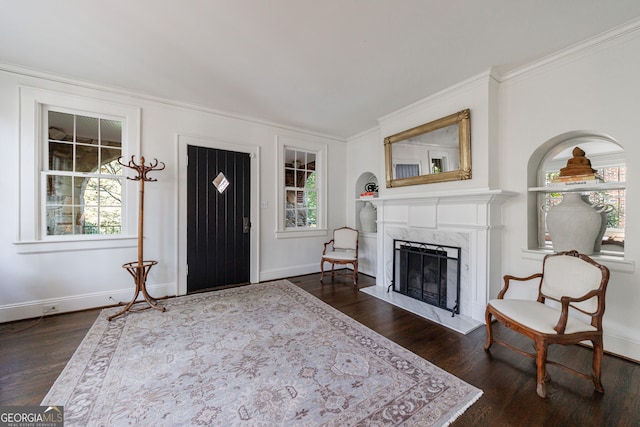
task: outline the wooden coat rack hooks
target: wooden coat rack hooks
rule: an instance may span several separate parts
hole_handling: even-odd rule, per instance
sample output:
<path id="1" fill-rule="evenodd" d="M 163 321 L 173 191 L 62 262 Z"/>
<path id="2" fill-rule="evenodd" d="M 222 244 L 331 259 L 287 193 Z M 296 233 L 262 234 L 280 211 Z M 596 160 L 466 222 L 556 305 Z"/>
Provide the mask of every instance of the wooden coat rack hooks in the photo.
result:
<path id="1" fill-rule="evenodd" d="M 135 285 L 135 293 L 131 301 L 127 303 L 119 303 L 125 305 L 123 309 L 117 313 L 108 317 L 109 321 L 129 311 L 138 311 L 153 308 L 164 312 L 166 308 L 158 304 L 158 299 L 150 296 L 146 289 L 146 282 L 148 274 L 152 266 L 156 265 L 158 262 L 154 260 L 144 260 L 143 253 L 144 195 L 144 188 L 145 182 L 153 182 L 158 180 L 148 177 L 148 173 L 154 171 L 159 171 L 165 169 L 165 164 L 156 159 L 148 165 L 145 164 L 145 158 L 142 156 L 139 164 L 135 162 L 133 155 L 127 164 L 123 163 L 121 157 L 117 160 L 121 166 L 134 170 L 138 174 L 134 177 L 126 177 L 128 179 L 140 182 L 139 187 L 139 204 L 138 227 L 138 256 L 137 261 L 125 263 L 122 267 L 126 269 L 134 279 Z M 148 305 L 147 307 L 131 310 L 134 304 L 146 301 Z M 141 293 L 144 300 L 136 301 Z M 158 298 L 164 299 L 168 297 Z"/>

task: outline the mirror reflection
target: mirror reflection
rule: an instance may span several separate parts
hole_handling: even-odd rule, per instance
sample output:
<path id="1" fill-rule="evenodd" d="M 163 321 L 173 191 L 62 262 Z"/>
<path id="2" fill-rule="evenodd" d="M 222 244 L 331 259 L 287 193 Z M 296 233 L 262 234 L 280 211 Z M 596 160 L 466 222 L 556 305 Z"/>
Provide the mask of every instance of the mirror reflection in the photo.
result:
<path id="1" fill-rule="evenodd" d="M 392 179 L 408 178 L 415 176 L 445 172 L 459 169 L 459 147 L 457 123 L 440 129 L 400 141 L 392 146 L 393 161 Z"/>
<path id="2" fill-rule="evenodd" d="M 467 179 L 471 178 L 470 157 L 470 141 L 469 110 L 467 109 L 443 118 L 399 133 L 385 138 L 385 148 L 387 175 L 387 187 L 393 187 L 454 180 Z"/>

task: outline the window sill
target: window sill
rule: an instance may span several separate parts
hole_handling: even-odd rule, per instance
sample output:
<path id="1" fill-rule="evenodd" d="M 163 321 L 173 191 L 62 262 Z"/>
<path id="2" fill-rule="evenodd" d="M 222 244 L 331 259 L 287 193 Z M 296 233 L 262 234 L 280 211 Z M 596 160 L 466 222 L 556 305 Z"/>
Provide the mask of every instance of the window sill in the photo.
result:
<path id="1" fill-rule="evenodd" d="M 610 270 L 625 273 L 633 273 L 635 270 L 635 261 L 624 258 L 623 254 L 619 255 L 603 254 L 593 254 L 588 256 L 595 261 L 608 267 Z M 545 255 L 555 253 L 549 249 L 522 249 L 523 257 L 526 259 L 542 260 Z"/>
<path id="2" fill-rule="evenodd" d="M 50 253 L 55 252 L 62 252 L 79 251 L 99 249 L 111 249 L 136 247 L 138 243 L 137 237 L 110 237 L 108 238 L 95 238 L 78 240 L 24 241 L 14 242 L 18 254 Z"/>
<path id="3" fill-rule="evenodd" d="M 328 234 L 327 229 L 317 229 L 313 229 L 293 230 L 277 230 L 275 233 L 277 239 L 308 237 L 325 236 Z"/>

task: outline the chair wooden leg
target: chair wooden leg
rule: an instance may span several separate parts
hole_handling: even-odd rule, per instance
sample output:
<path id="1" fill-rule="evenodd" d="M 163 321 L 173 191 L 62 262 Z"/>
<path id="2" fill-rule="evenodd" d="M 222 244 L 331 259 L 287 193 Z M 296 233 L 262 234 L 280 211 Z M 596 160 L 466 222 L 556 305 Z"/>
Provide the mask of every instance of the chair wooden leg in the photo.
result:
<path id="1" fill-rule="evenodd" d="M 321 272 L 321 276 L 320 281 L 322 281 L 324 277 L 324 265 L 325 261 L 323 259 L 320 264 Z"/>
<path id="2" fill-rule="evenodd" d="M 358 287 L 357 286 L 357 281 L 358 267 L 358 263 L 356 262 L 357 263 L 353 263 L 354 268 L 353 275 L 353 280 L 354 286 Z"/>
<path id="3" fill-rule="evenodd" d="M 540 339 L 536 339 L 535 343 L 536 351 L 537 382 L 536 391 L 538 395 L 542 398 L 546 398 L 547 391 L 546 386 L 546 369 L 547 351 L 548 345 L 544 340 Z"/>
<path id="4" fill-rule="evenodd" d="M 492 316 L 488 308 L 488 306 L 485 315 L 486 328 L 487 336 L 486 342 L 483 350 L 487 351 L 489 350 L 493 342 L 492 327 L 492 322 L 491 320 Z"/>
<path id="5" fill-rule="evenodd" d="M 593 355 L 592 370 L 593 368 L 592 378 L 596 391 L 604 394 L 604 389 L 601 383 L 601 370 L 603 351 L 603 342 L 601 337 L 598 339 L 592 339 L 593 349 Z"/>

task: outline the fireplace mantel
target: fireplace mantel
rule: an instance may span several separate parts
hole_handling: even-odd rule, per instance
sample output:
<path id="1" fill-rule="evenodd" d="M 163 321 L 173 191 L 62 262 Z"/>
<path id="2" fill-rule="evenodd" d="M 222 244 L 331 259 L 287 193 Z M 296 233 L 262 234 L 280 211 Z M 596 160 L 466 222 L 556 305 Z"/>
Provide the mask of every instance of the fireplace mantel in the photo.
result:
<path id="1" fill-rule="evenodd" d="M 491 286 L 500 288 L 501 266 L 501 241 L 502 223 L 501 204 L 516 193 L 492 189 L 474 189 L 439 192 L 384 195 L 370 201 L 377 206 L 377 286 L 385 289 L 391 284 L 393 256 L 393 239 L 401 239 L 436 244 L 456 246 L 462 248 L 461 266 L 460 315 L 479 323 L 484 323 L 484 313 L 491 291 Z"/>
<path id="2" fill-rule="evenodd" d="M 497 189 L 473 189 L 471 190 L 456 190 L 435 192 L 405 193 L 401 194 L 385 195 L 368 200 L 377 205 L 384 204 L 403 204 L 407 203 L 414 204 L 422 202 L 420 201 L 432 203 L 438 202 L 454 204 L 470 202 L 500 203 L 508 198 L 518 193 Z"/>

